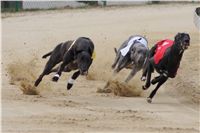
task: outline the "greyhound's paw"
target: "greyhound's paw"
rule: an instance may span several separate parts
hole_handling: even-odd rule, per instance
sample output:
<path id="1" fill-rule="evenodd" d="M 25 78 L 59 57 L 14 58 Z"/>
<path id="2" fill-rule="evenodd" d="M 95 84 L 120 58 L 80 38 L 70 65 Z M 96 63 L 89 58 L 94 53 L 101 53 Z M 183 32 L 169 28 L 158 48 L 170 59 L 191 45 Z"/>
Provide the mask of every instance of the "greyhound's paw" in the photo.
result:
<path id="1" fill-rule="evenodd" d="M 141 78 L 141 81 L 145 81 L 146 79 L 145 75 L 144 77 L 143 75 Z"/>
<path id="2" fill-rule="evenodd" d="M 155 85 L 157 83 L 156 79 L 153 79 L 151 82 L 151 84 Z"/>
<path id="3" fill-rule="evenodd" d="M 70 90 L 72 88 L 73 84 L 69 83 L 67 85 L 67 90 Z"/>
<path id="4" fill-rule="evenodd" d="M 142 87 L 143 90 L 147 90 L 148 88 L 148 86 L 147 88 L 144 84 Z"/>
<path id="5" fill-rule="evenodd" d="M 152 103 L 152 98 L 148 97 L 147 100 L 148 103 Z"/>
<path id="6" fill-rule="evenodd" d="M 120 71 L 118 69 L 114 69 L 113 74 L 115 75 Z"/>
<path id="7" fill-rule="evenodd" d="M 52 79 L 52 81 L 57 82 L 59 78 L 54 76 Z"/>
<path id="8" fill-rule="evenodd" d="M 59 78 L 59 75 L 57 73 L 52 79 L 52 81 L 57 82 Z"/>
<path id="9" fill-rule="evenodd" d="M 38 86 L 40 81 L 38 80 L 36 80 L 34 84 L 35 88 L 36 87 Z"/>

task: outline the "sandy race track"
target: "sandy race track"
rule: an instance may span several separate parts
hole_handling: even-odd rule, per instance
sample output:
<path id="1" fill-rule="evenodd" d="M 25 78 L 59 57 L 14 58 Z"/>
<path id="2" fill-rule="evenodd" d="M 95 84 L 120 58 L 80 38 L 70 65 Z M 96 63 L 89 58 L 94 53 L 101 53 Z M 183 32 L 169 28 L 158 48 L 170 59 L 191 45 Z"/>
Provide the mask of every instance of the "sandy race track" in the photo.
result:
<path id="1" fill-rule="evenodd" d="M 199 51 L 200 47 L 199 38 L 199 34 L 193 23 L 193 12 L 198 5 L 192 4 L 168 4 L 166 5 L 153 5 L 122 8 L 118 7 L 107 8 L 87 9 L 61 10 L 29 12 L 13 14 L 3 14 L 2 25 L 2 64 L 3 68 L 2 81 L 2 131 L 5 133 L 55 133 L 78 132 L 145 132 L 188 133 L 199 133 L 199 100 L 200 96 L 199 73 Z M 168 38 L 172 39 L 177 32 L 188 32 L 191 37 L 191 46 L 184 54 L 178 74 L 175 79 L 169 81 L 161 87 L 151 105 L 146 102 L 146 98 L 154 86 L 151 87 L 148 91 L 142 92 L 141 87 L 143 83 L 139 79 L 141 72 L 130 82 L 130 86 L 139 90 L 140 96 L 134 97 L 127 97 L 117 96 L 112 93 L 97 93 L 98 88 L 103 88 L 108 80 L 116 80 L 121 83 L 126 77 L 130 70 L 125 70 L 112 79 L 112 72 L 111 68 L 115 55 L 113 48 L 118 46 L 131 35 L 138 34 L 146 35 L 149 41 L 150 46 L 160 39 Z M 37 89 L 38 95 L 24 95 L 21 90 L 25 86 L 32 85 L 35 79 L 43 69 L 46 59 L 41 59 L 41 56 L 53 49 L 56 44 L 71 39 L 75 39 L 80 36 L 86 36 L 91 38 L 95 44 L 96 54 L 96 58 L 92 65 L 88 79 L 84 77 L 79 77 L 74 86 L 70 91 L 66 91 L 66 84 L 67 80 L 72 73 L 64 74 L 57 84 L 51 81 L 53 74 L 46 76 Z"/>

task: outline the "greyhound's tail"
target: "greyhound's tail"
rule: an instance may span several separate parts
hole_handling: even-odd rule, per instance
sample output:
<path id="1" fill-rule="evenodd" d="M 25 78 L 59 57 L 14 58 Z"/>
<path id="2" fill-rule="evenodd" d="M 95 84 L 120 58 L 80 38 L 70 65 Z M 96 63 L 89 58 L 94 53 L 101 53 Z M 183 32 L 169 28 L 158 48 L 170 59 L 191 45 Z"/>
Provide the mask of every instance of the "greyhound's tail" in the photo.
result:
<path id="1" fill-rule="evenodd" d="M 117 49 L 115 47 L 114 50 L 117 56 Z"/>
<path id="2" fill-rule="evenodd" d="M 51 55 L 52 53 L 52 51 L 42 56 L 42 58 L 45 58 Z"/>

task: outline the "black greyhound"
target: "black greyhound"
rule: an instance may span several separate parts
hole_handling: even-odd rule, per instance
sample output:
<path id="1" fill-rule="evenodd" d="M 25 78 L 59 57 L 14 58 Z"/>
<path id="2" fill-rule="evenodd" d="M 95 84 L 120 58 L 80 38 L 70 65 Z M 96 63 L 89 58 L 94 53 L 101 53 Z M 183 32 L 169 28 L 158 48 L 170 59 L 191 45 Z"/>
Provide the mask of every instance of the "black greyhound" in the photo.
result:
<path id="1" fill-rule="evenodd" d="M 84 37 L 81 37 L 73 41 L 68 41 L 57 45 L 54 49 L 54 50 L 44 55 L 42 58 L 46 58 L 47 56 L 51 56 L 50 57 L 42 73 L 39 77 L 35 82 L 35 86 L 38 86 L 44 76 L 49 74 L 52 72 L 57 72 L 57 73 L 52 79 L 53 81 L 57 81 L 61 75 L 62 71 L 66 72 L 70 72 L 72 70 L 77 70 L 68 81 L 67 89 L 70 89 L 73 85 L 74 80 L 81 74 L 82 75 L 87 75 L 88 71 L 89 68 L 92 63 L 93 59 L 94 45 L 92 41 L 88 38 Z M 60 66 L 58 68 L 54 69 L 53 69 L 59 62 L 62 62 Z"/>
<path id="2" fill-rule="evenodd" d="M 145 78 L 147 74 L 147 79 L 146 83 L 143 87 L 144 91 L 145 90 L 150 87 L 150 84 L 154 84 L 158 83 L 155 89 L 152 91 L 147 99 L 147 102 L 151 103 L 154 96 L 161 85 L 166 82 L 168 78 L 173 78 L 175 77 L 180 64 L 181 59 L 183 55 L 185 49 L 187 49 L 190 44 L 190 38 L 189 34 L 185 33 L 179 33 L 175 36 L 175 40 L 174 41 L 170 40 L 163 40 L 159 42 L 151 48 L 149 55 L 148 62 L 144 72 L 143 73 L 142 79 L 146 79 Z M 154 71 L 154 68 L 160 75 L 156 77 L 151 81 L 151 75 Z"/>

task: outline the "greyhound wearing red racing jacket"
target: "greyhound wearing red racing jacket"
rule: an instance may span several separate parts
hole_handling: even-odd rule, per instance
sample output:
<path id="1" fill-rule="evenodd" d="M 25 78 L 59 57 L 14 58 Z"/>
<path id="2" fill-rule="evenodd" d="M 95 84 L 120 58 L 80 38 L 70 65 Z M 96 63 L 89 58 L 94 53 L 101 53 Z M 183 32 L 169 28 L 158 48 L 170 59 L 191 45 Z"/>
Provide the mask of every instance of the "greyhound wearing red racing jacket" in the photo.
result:
<path id="1" fill-rule="evenodd" d="M 150 84 L 154 84 L 158 83 L 156 87 L 151 93 L 147 99 L 147 102 L 151 103 L 154 96 L 161 85 L 166 82 L 168 78 L 173 78 L 175 77 L 180 64 L 181 59 L 185 50 L 187 49 L 190 44 L 190 38 L 189 34 L 185 33 L 178 33 L 175 37 L 174 41 L 168 39 L 160 41 L 155 45 L 150 50 L 148 59 L 147 64 L 143 73 L 142 79 L 143 81 L 147 78 L 146 84 L 143 87 L 144 90 L 148 89 L 150 86 Z M 160 75 L 151 80 L 151 75 L 154 71 L 154 68 Z"/>

